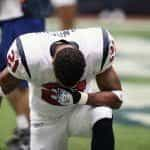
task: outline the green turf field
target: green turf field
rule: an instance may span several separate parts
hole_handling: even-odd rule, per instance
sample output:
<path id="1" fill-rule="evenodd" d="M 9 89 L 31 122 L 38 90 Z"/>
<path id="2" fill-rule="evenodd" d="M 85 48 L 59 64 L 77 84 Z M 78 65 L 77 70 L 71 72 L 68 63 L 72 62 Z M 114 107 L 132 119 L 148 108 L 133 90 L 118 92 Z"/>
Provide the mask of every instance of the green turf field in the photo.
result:
<path id="1" fill-rule="evenodd" d="M 150 84 L 150 76 L 140 75 L 135 77 L 134 70 L 132 75 L 124 74 L 120 69 L 121 78 L 122 82 L 126 89 L 129 94 L 127 98 L 126 96 L 127 101 L 125 106 L 121 109 L 119 111 L 115 111 L 114 114 L 115 121 L 114 126 L 116 141 L 116 150 L 150 150 L 150 123 L 149 119 L 150 109 L 150 98 L 148 88 Z M 119 38 L 122 37 L 137 37 L 142 38 L 146 40 L 150 40 L 150 32 L 149 26 L 150 22 L 146 21 L 137 21 L 135 26 L 135 22 L 131 20 L 127 22 L 123 22 L 114 24 L 113 25 L 107 22 L 102 22 L 97 19 L 79 19 L 78 22 L 77 27 L 81 27 L 98 26 L 102 23 L 102 26 L 107 28 L 112 31 L 115 37 Z M 14 113 L 5 99 L 3 100 L 2 106 L 0 110 L 0 150 L 6 150 L 4 142 L 10 137 L 15 126 L 15 117 Z M 72 137 L 69 142 L 69 150 L 90 150 L 90 138 L 82 138 Z M 51 20 L 47 20 L 47 30 L 54 30 L 58 29 L 57 20 L 53 19 L 49 19 Z M 125 54 L 120 56 L 120 59 L 124 58 L 125 63 L 129 56 Z M 143 73 L 146 69 L 147 72 L 147 61 L 144 64 Z M 127 71 L 131 71 L 128 68 Z"/>
<path id="2" fill-rule="evenodd" d="M 149 128 L 147 128 L 139 126 L 135 126 L 126 124 L 122 125 L 121 124 L 115 123 L 114 127 L 116 140 L 116 150 L 148 150 L 150 149 L 150 145 L 149 138 L 150 140 Z M 15 120 L 13 111 L 10 108 L 7 103 L 8 102 L 3 102 L 3 104 L 2 108 L 0 112 L 0 121 L 1 119 L 0 126 L 0 150 L 5 150 L 5 148 L 4 141 L 9 137 L 10 137 L 12 130 L 15 126 Z M 90 139 L 88 138 L 80 138 L 74 137 L 69 140 L 69 150 L 90 150 Z"/>

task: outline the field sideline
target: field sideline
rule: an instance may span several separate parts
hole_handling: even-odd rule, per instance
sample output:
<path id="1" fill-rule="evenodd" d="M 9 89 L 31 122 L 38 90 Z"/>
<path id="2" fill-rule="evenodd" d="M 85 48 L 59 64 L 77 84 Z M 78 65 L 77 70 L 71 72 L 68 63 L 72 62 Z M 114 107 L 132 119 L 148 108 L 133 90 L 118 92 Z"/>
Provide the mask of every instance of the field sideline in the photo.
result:
<path id="1" fill-rule="evenodd" d="M 102 25 L 104 27 L 109 29 L 112 33 L 119 44 L 119 52 L 116 61 L 115 65 L 121 77 L 124 89 L 126 93 L 125 100 L 123 107 L 118 111 L 114 111 L 114 115 L 115 121 L 114 127 L 116 140 L 116 150 L 150 150 L 150 141 L 149 143 L 150 135 L 149 131 L 150 129 L 150 97 L 149 92 L 150 78 L 149 76 L 150 72 L 149 68 L 150 48 L 150 36 L 149 27 L 150 21 L 146 20 L 126 20 L 116 23 L 112 25 L 111 21 L 102 21 L 97 18 L 79 18 L 77 21 L 77 27 L 90 27 Z M 4 98 L 0 112 L 0 150 L 6 150 L 4 142 L 10 137 L 15 126 L 15 115 L 8 103 Z M 69 141 L 69 150 L 90 150 L 90 138 L 84 138 L 72 137 Z M 50 31 L 50 30 L 54 31 L 59 28 L 58 21 L 55 17 L 47 20 L 47 30 Z M 140 58 L 144 58 L 143 60 Z"/>

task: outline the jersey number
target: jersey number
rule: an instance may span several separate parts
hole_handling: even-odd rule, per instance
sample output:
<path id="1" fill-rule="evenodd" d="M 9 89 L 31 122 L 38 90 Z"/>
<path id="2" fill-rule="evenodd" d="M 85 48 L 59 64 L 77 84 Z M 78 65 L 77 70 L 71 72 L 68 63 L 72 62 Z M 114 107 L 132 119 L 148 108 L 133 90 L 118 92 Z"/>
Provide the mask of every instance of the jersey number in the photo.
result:
<path id="1" fill-rule="evenodd" d="M 13 50 L 10 51 L 12 52 L 8 54 L 7 59 L 7 63 L 10 68 L 11 68 L 12 72 L 16 72 L 17 68 L 19 64 L 19 60 L 15 58 L 17 57 L 16 56 Z"/>
<path id="2" fill-rule="evenodd" d="M 116 54 L 116 47 L 114 41 L 112 41 L 110 45 L 110 49 L 109 52 L 110 58 L 109 60 L 111 63 L 114 59 Z"/>

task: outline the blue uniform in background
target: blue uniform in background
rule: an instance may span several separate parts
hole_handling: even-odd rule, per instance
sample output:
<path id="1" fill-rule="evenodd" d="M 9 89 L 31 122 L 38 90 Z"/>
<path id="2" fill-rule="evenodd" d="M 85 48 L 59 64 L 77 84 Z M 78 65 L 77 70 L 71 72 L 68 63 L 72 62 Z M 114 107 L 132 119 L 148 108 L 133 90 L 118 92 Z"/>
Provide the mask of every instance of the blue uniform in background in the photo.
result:
<path id="1" fill-rule="evenodd" d="M 49 13 L 49 1 L 47 0 L 28 0 L 21 3 L 21 1 L 17 0 L 0 0 L 0 28 L 1 32 L 0 41 L 0 71 L 1 71 L 6 67 L 7 63 L 7 53 L 9 48 L 14 40 L 19 36 L 26 33 L 37 32 L 41 32 L 45 30 L 45 17 L 47 17 Z M 29 100 L 25 97 L 21 98 L 15 92 L 16 96 L 10 96 L 10 100 L 12 101 L 12 106 L 13 106 L 17 116 L 16 121 L 17 126 L 15 130 L 14 131 L 12 138 L 9 139 L 6 143 L 8 149 L 27 149 L 29 150 L 30 137 L 29 124 L 27 119 L 28 115 L 26 113 L 28 110 L 28 106 L 26 102 L 25 107 L 23 105 L 25 104 L 21 102 L 24 100 L 27 102 Z M 22 81 L 18 87 L 20 89 L 24 89 L 21 93 L 28 95 L 28 91 L 25 89 L 28 88 L 28 84 L 26 81 L 22 80 Z M 18 107 L 22 106 L 20 109 L 23 112 L 18 112 Z M 13 101 L 16 99 L 17 103 L 16 105 Z M 20 102 L 19 104 L 18 106 L 18 102 Z M 35 44 L 37 43 L 32 43 Z"/>
<path id="2" fill-rule="evenodd" d="M 0 71 L 2 71 L 6 66 L 7 62 L 6 55 L 7 57 L 7 52 L 10 46 L 14 39 L 20 35 L 27 33 L 36 32 L 41 32 L 45 30 L 45 17 L 49 16 L 50 10 L 49 0 L 28 0 L 28 1 L 22 4 L 22 11 L 24 12 L 24 16 L 17 18 L 10 19 L 8 20 L 0 21 L 1 34 L 0 41 Z M 20 85 L 20 87 L 27 87 L 27 83 L 26 81 L 22 81 L 22 82 Z"/>
<path id="3" fill-rule="evenodd" d="M 45 23 L 44 19 L 40 18 L 41 19 L 36 18 L 22 17 L 20 18 L 14 19 L 6 21 L 4 21 L 0 22 L 1 31 L 2 31 L 1 35 L 0 50 L 0 71 L 2 71 L 6 66 L 7 62 L 6 55 L 7 57 L 7 52 L 9 48 L 9 47 L 15 38 L 20 35 L 25 33 L 34 32 L 40 32 L 45 30 Z M 26 81 L 22 81 L 20 85 L 20 87 L 26 87 L 28 86 Z"/>

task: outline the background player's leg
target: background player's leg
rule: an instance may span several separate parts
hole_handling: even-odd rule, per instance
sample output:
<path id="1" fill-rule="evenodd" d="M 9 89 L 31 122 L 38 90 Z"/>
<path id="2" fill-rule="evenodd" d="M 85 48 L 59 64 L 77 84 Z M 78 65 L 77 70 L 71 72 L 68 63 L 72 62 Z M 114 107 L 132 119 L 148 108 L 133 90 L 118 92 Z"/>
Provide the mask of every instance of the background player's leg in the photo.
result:
<path id="1" fill-rule="evenodd" d="M 8 95 L 7 96 L 11 104 L 11 105 L 15 111 L 17 116 L 18 116 L 18 118 L 24 115 L 25 115 L 28 121 L 29 121 L 29 109 L 28 105 L 29 107 L 28 100 L 28 88 L 21 88 L 21 87 L 16 89 Z M 18 128 L 23 128 L 27 127 L 25 128 L 29 127 L 29 124 L 26 125 L 26 123 L 23 124 L 22 122 L 22 125 L 20 125 L 21 123 L 18 119 L 17 122 Z M 23 126 L 25 127 L 22 127 Z"/>
<path id="2" fill-rule="evenodd" d="M 21 134 L 21 136 L 25 135 L 28 131 L 27 132 L 29 125 L 28 121 L 29 115 L 29 109 L 24 104 L 26 103 L 27 105 L 28 101 L 28 97 L 27 94 L 28 90 L 26 89 L 20 93 L 16 90 L 9 95 L 8 94 L 7 98 L 9 101 L 16 114 L 17 118 L 16 116 L 17 127 L 14 132 L 12 139 L 11 139 L 6 142 L 8 145 L 8 146 L 12 146 L 12 145 L 16 147 L 16 145 L 18 146 L 21 139 L 20 136 L 20 132 Z M 5 21 L 1 23 L 2 33 L 2 40 L 0 46 L 0 57 L 1 55 L 0 64 L 0 69 L 1 71 L 5 68 L 7 64 L 7 60 L 6 58 L 7 52 L 11 44 L 15 38 L 14 29 L 14 20 L 10 20 L 12 21 Z M 23 105 L 22 103 L 23 102 Z"/>
<path id="3" fill-rule="evenodd" d="M 76 11 L 76 5 L 65 5 L 67 6 L 56 7 L 55 10 L 56 14 L 58 17 L 60 21 L 61 27 L 61 29 L 69 29 L 74 27 L 75 25 Z"/>
<path id="4" fill-rule="evenodd" d="M 69 29 L 74 27 L 75 25 L 76 16 L 77 10 L 77 1 L 75 0 L 51 0 L 51 2 L 54 8 L 56 15 L 60 21 L 61 30 L 62 29 Z"/>
<path id="5" fill-rule="evenodd" d="M 67 120 L 69 119 L 65 118 L 68 116 L 62 116 L 58 117 L 58 118 L 53 116 L 52 119 L 48 114 L 48 117 L 44 117 L 45 115 L 41 108 L 41 114 L 36 111 L 33 110 L 35 109 L 31 109 L 31 150 L 67 150 L 68 139 L 67 124 Z M 34 100 L 36 100 L 35 98 Z M 57 117 L 57 114 L 56 115 Z M 47 118 L 49 119 L 46 119 Z"/>
<path id="6" fill-rule="evenodd" d="M 44 31 L 45 27 L 45 24 L 44 19 L 24 18 L 18 18 L 18 19 L 7 21 L 2 23 L 2 41 L 0 47 L 1 60 L 0 58 L 1 63 L 0 68 L 1 70 L 6 66 L 7 62 L 6 57 L 9 47 L 15 38 L 20 35 L 25 33 L 34 32 L 39 32 Z M 19 145 L 21 138 L 19 137 L 21 132 L 21 136 L 22 135 L 22 131 L 24 131 L 24 135 L 29 132 L 28 126 L 29 128 L 29 115 L 28 96 L 28 87 L 27 83 L 23 81 L 20 85 L 16 90 L 11 92 L 7 97 L 11 105 L 16 113 L 16 116 L 17 128 L 14 133 L 14 135 L 7 143 L 9 148 L 10 147 L 15 145 L 13 144 L 20 146 Z M 16 141 L 16 136 L 18 140 Z"/>
<path id="7" fill-rule="evenodd" d="M 40 127 L 33 127 L 33 124 L 31 127 L 31 150 L 67 150 L 67 146 L 68 140 L 66 135 L 66 131 L 65 133 L 62 128 L 63 128 L 63 124 L 60 123 L 59 128 L 58 126 L 53 124 L 51 125 L 44 125 Z M 37 126 L 36 124 L 35 126 Z"/>
<path id="8" fill-rule="evenodd" d="M 17 125 L 15 130 L 14 131 L 12 138 L 7 141 L 6 143 L 9 150 L 13 149 L 13 148 L 17 150 L 18 149 L 22 147 L 22 146 L 27 148 L 25 149 L 29 149 L 30 138 L 29 125 L 29 110 L 28 91 L 28 86 L 26 85 L 26 86 L 21 88 L 21 87 L 16 88 L 15 90 L 8 95 L 7 96 L 10 103 L 16 114 L 16 123 Z M 22 84 L 27 84 L 28 83 L 26 82 L 24 83 L 24 80 Z"/>
<path id="9" fill-rule="evenodd" d="M 15 144 L 17 148 L 18 147 L 20 147 L 22 145 L 27 145 L 25 146 L 29 147 L 29 123 L 30 125 L 29 120 L 29 96 L 28 85 L 26 81 L 22 81 L 20 85 L 17 88 L 17 89 L 10 94 L 9 94 L 8 98 L 10 102 L 16 113 L 17 131 L 12 138 L 6 143 L 8 143 L 8 147 L 13 147 Z M 20 35 L 26 33 L 35 32 L 39 32 L 44 31 L 45 27 L 45 24 L 44 19 L 25 18 L 18 18 L 20 19 L 16 19 L 13 24 L 13 33 L 14 38 L 15 38 Z M 19 138 L 18 143 L 15 143 L 14 141 L 15 137 L 18 137 Z M 27 124 L 28 122 L 28 126 Z M 21 139 L 20 137 L 21 135 Z M 17 133 L 17 136 L 16 135 Z"/>

